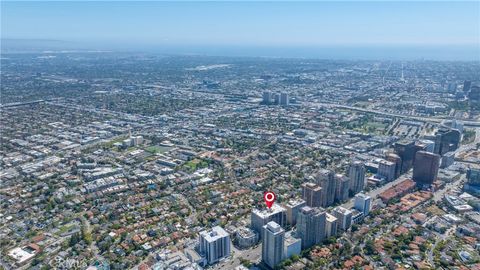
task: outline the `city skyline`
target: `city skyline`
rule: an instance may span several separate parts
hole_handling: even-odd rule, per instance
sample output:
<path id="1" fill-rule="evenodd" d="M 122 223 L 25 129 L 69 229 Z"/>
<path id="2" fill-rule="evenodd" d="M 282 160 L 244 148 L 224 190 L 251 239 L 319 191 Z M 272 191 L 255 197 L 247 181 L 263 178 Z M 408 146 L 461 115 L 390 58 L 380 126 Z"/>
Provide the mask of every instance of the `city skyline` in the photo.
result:
<path id="1" fill-rule="evenodd" d="M 186 270 L 417 269 L 480 269 L 480 2 L 396 2 L 392 1 L 244 2 L 149 2 L 1 1 L 0 114 L 0 270 L 89 269 L 136 270 L 167 269 Z"/>

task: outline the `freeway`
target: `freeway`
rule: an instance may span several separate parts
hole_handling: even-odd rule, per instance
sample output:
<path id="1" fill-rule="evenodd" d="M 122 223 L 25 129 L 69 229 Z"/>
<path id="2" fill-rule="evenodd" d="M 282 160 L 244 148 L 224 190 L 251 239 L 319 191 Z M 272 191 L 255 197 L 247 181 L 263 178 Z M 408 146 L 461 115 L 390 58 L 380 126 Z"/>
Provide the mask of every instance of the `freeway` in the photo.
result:
<path id="1" fill-rule="evenodd" d="M 445 120 L 449 120 L 450 119 L 440 118 L 429 117 L 411 116 L 393 113 L 390 113 L 382 111 L 362 108 L 353 106 L 344 105 L 332 103 L 308 102 L 304 104 L 316 107 L 324 107 L 339 108 L 353 110 L 363 112 L 376 114 L 405 119 L 426 122 L 440 123 Z M 480 121 L 475 121 L 461 120 L 464 126 L 480 127 Z"/>

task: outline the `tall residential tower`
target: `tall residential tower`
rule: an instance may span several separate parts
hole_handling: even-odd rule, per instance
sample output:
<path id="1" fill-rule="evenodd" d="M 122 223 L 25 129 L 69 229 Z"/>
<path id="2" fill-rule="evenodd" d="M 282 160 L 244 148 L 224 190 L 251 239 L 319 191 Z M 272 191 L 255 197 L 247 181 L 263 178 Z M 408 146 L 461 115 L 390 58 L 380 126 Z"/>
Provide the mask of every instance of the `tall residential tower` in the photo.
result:
<path id="1" fill-rule="evenodd" d="M 283 228 L 278 224 L 272 221 L 266 224 L 263 228 L 262 252 L 262 261 L 272 269 L 276 266 L 283 260 L 284 252 L 284 246 L 285 232 Z"/>

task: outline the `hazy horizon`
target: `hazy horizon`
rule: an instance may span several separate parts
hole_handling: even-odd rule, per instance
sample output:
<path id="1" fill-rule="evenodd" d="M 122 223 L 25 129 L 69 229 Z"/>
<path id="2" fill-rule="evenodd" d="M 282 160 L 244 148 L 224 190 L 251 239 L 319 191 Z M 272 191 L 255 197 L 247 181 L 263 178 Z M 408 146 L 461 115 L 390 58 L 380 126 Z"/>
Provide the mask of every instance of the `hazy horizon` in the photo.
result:
<path id="1" fill-rule="evenodd" d="M 146 52 L 173 54 L 197 54 L 229 56 L 305 57 L 309 58 L 400 59 L 480 60 L 480 2 L 400 2 L 388 1 L 382 2 L 344 1 L 328 2 L 139 2 L 124 1 L 102 2 L 44 2 L 2 1 L 2 52 L 25 49 L 48 50 L 53 49 L 102 50 Z"/>

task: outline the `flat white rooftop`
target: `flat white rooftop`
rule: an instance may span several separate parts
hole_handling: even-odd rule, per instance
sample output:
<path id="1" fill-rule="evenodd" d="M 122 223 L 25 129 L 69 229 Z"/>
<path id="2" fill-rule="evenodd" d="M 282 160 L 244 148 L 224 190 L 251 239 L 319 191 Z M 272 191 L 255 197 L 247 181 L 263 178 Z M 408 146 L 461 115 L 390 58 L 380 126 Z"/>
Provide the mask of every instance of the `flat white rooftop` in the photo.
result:
<path id="1" fill-rule="evenodd" d="M 228 237 L 229 235 L 224 229 L 219 226 L 216 226 L 212 228 L 212 229 L 200 232 L 200 235 L 208 242 L 213 242 L 219 239 L 224 237 Z"/>
<path id="2" fill-rule="evenodd" d="M 263 218 L 270 217 L 268 216 L 274 215 L 280 212 L 284 212 L 287 210 L 278 204 L 273 204 L 271 208 L 270 209 L 266 208 L 262 209 L 253 209 L 252 213 L 255 214 L 260 217 Z"/>
<path id="3" fill-rule="evenodd" d="M 21 264 L 26 261 L 27 261 L 35 256 L 35 252 L 33 251 L 31 251 L 31 252 L 21 247 L 18 247 L 13 249 L 7 254 L 17 262 L 17 263 Z"/>

